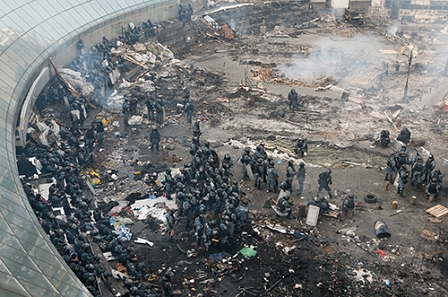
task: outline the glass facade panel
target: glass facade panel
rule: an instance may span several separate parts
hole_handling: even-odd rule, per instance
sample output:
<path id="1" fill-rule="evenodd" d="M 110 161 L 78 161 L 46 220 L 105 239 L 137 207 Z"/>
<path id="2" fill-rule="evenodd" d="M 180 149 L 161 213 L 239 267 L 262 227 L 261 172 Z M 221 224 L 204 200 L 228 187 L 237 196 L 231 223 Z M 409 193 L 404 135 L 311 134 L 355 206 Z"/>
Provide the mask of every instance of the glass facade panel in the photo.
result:
<path id="1" fill-rule="evenodd" d="M 11 0 L 12 1 L 5 1 L 5 3 L 3 4 L 7 5 L 5 6 L 9 8 L 8 11 L 8 12 L 18 8 L 19 6 L 15 1 Z"/>
<path id="2" fill-rule="evenodd" d="M 1 63 L 6 66 L 7 64 L 7 68 L 2 68 L 2 70 L 16 81 L 20 80 L 20 76 L 24 73 L 25 69 L 17 63 L 19 61 L 18 56 L 15 60 L 12 53 L 10 56 L 4 54 L 0 56 L 0 63 Z"/>
<path id="3" fill-rule="evenodd" d="M 29 30 L 33 25 L 33 23 L 31 19 L 27 18 L 21 18 L 19 14 L 18 15 L 17 10 L 12 12 L 7 15 L 7 19 L 9 17 L 12 21 L 14 25 L 15 23 L 17 28 L 20 28 L 21 33 L 22 32 L 25 32 Z"/>
<path id="4" fill-rule="evenodd" d="M 57 11 L 54 6 L 53 3 L 49 3 L 49 1 L 36 1 L 34 2 L 38 4 L 38 6 L 34 7 L 36 12 L 37 13 L 41 15 L 46 19 L 48 19 L 52 16 L 56 15 L 57 13 Z"/>
<path id="5" fill-rule="evenodd" d="M 58 294 L 53 286 L 48 282 L 49 287 L 44 287 L 40 285 L 44 285 L 41 283 L 33 283 L 30 281 L 20 280 L 21 283 L 26 290 L 33 293 L 33 295 L 42 296 L 58 296 Z"/>
<path id="6" fill-rule="evenodd" d="M 82 19 L 78 16 L 78 18 L 73 17 L 73 12 L 76 10 L 71 9 L 66 11 L 58 16 L 63 19 L 58 20 L 66 25 L 66 23 L 72 25 L 72 29 L 67 31 L 68 32 L 72 31 L 84 24 L 84 20 Z"/>
<path id="7" fill-rule="evenodd" d="M 92 8 L 96 11 L 99 16 L 107 16 L 108 13 L 112 11 L 111 10 L 110 6 L 105 3 L 104 3 L 105 5 L 104 6 L 102 2 L 101 4 L 96 1 L 93 1 L 89 3 Z"/>
<path id="8" fill-rule="evenodd" d="M 23 287 L 18 281 L 18 280 L 13 277 L 7 273 L 0 272 L 0 289 L 0 293 L 5 292 L 4 294 L 0 294 L 0 296 L 32 296 L 27 293 Z M 2 291 L 3 288 L 6 291 Z M 2 265 L 4 265 L 3 262 Z"/>
<path id="9" fill-rule="evenodd" d="M 4 132 L 2 134 L 0 130 L 0 149 L 5 150 L 6 150 L 6 139 L 5 135 L 6 131 L 2 131 Z M 0 155 L 0 165 L 4 166 L 2 167 L 6 167 L 8 166 L 7 159 L 4 158 L 6 157 L 1 157 Z M 2 118 L 1 109 L 0 110 L 0 119 Z M 3 117 L 4 119 L 4 116 Z"/>
<path id="10" fill-rule="evenodd" d="M 28 229 L 27 227 L 33 228 L 29 225 L 31 225 L 33 224 L 29 221 L 22 219 L 24 218 L 19 217 L 14 214 L 10 213 L 9 211 L 5 209 L 1 209 L 3 216 L 8 223 L 10 223 L 10 227 L 14 224 L 26 230 Z"/>
<path id="11" fill-rule="evenodd" d="M 51 17 L 51 15 L 49 11 L 43 9 L 41 5 L 40 6 L 39 1 L 33 1 L 23 8 L 31 15 L 31 16 L 34 21 L 34 25 L 42 22 Z"/>
<path id="12" fill-rule="evenodd" d="M 21 19 L 26 19 L 28 25 L 32 26 L 37 23 L 39 23 L 45 20 L 45 19 L 38 14 L 31 10 L 30 9 L 29 5 L 25 5 L 27 6 L 22 6 L 15 10 L 15 14 L 20 16 Z"/>
<path id="13" fill-rule="evenodd" d="M 50 39 L 44 37 L 34 29 L 33 29 L 23 35 L 23 37 L 29 44 L 32 47 L 37 51 L 35 52 L 41 52 L 46 50 L 46 49 L 50 44 Z"/>
<path id="14" fill-rule="evenodd" d="M 51 43 L 55 42 L 57 40 L 61 37 L 61 32 L 57 29 L 59 29 L 59 24 L 53 19 L 55 18 L 51 18 L 46 21 L 46 22 L 42 23 L 35 27 L 35 31 L 37 32 Z"/>
<path id="15" fill-rule="evenodd" d="M 40 233 L 34 233 L 24 229 L 18 228 L 14 231 L 15 236 L 17 236 L 22 242 L 24 241 L 35 244 L 35 245 L 40 247 L 42 248 L 46 248 L 47 244 L 43 238 L 38 234 Z"/>
<path id="16" fill-rule="evenodd" d="M 95 19 L 90 12 L 89 12 L 84 9 L 86 5 L 86 4 L 81 5 L 83 6 L 78 6 L 76 10 L 74 9 L 71 10 L 71 13 L 74 18 L 82 22 L 79 27 L 82 27 L 91 23 Z"/>
<path id="17" fill-rule="evenodd" d="M 22 6 L 34 0 L 11 0 L 14 2 L 19 6 Z"/>
<path id="18" fill-rule="evenodd" d="M 80 11 L 80 9 L 71 9 L 67 11 L 68 14 L 73 20 L 77 24 L 75 29 L 78 28 L 79 28 L 85 24 L 88 23 L 93 20 L 88 14 L 82 14 L 78 11 Z M 81 8 L 81 6 L 78 7 Z"/>
<path id="19" fill-rule="evenodd" d="M 2 108 L 0 108 L 0 118 L 2 118 L 6 119 L 6 117 L 7 111 Z M 5 137 L 5 133 L 1 133 L 0 131 L 0 137 Z M 4 132 L 6 132 L 5 130 Z"/>
<path id="20" fill-rule="evenodd" d="M 3 53 L 2 57 L 4 56 L 8 58 L 9 61 L 13 61 L 24 71 L 33 60 L 33 57 L 27 52 L 26 43 L 21 46 L 15 46 L 16 44 L 15 42 L 8 50 Z"/>
<path id="21" fill-rule="evenodd" d="M 0 230 L 0 235 L 1 243 L 0 243 L 1 248 L 0 254 L 1 253 L 6 253 L 11 252 L 11 256 L 15 255 L 14 254 L 15 248 L 10 248 L 11 246 L 16 247 L 20 247 L 19 242 L 12 233 L 9 233 L 2 230 Z M 3 245 L 1 245 L 1 244 L 5 244 Z M 5 255 L 3 254 L 2 254 L 3 256 Z"/>
<path id="22" fill-rule="evenodd" d="M 20 205 L 16 203 L 9 197 L 4 196 L 4 198 L 2 201 L 2 206 L 9 210 L 10 211 L 23 218 L 30 219 L 29 213 L 26 210 L 23 205 Z"/>
<path id="23" fill-rule="evenodd" d="M 0 52 L 2 52 L 7 49 L 8 46 L 15 40 L 16 34 L 15 30 L 10 27 L 10 25 L 6 25 L 5 21 L 3 20 L 6 18 L 2 18 L 1 20 L 0 18 Z"/>

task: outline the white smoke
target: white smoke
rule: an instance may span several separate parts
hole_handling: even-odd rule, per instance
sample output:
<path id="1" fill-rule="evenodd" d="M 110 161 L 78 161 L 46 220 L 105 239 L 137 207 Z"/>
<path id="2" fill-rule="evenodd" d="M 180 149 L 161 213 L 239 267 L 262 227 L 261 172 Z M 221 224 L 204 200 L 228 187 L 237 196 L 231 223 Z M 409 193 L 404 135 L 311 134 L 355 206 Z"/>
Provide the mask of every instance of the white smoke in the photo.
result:
<path id="1" fill-rule="evenodd" d="M 311 83 L 317 79 L 326 78 L 337 80 L 354 74 L 370 67 L 380 62 L 375 57 L 378 53 L 380 48 L 383 48 L 378 41 L 373 40 L 368 36 L 358 35 L 352 38 L 337 36 L 321 38 L 313 41 L 312 49 L 311 53 L 307 55 L 302 53 L 291 56 L 290 64 L 278 64 L 277 69 L 285 78 L 299 80 L 305 83 Z"/>
<path id="2" fill-rule="evenodd" d="M 237 29 L 237 22 L 232 18 L 228 23 L 229 27 L 234 31 L 238 30 Z"/>
<path id="3" fill-rule="evenodd" d="M 387 30 L 387 34 L 391 36 L 396 36 L 397 32 L 400 32 L 401 30 L 401 26 L 400 22 L 396 21 L 392 24 L 393 25 L 388 26 Z"/>

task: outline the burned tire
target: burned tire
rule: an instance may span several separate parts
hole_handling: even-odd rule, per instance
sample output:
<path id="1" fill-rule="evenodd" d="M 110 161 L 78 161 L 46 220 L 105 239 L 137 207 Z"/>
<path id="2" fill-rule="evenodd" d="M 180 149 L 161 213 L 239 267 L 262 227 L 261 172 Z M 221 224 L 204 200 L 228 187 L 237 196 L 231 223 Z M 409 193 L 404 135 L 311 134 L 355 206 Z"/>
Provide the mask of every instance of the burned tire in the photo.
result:
<path id="1" fill-rule="evenodd" d="M 365 196 L 364 201 L 367 203 L 375 203 L 377 202 L 377 198 L 376 196 L 372 194 L 369 194 Z"/>

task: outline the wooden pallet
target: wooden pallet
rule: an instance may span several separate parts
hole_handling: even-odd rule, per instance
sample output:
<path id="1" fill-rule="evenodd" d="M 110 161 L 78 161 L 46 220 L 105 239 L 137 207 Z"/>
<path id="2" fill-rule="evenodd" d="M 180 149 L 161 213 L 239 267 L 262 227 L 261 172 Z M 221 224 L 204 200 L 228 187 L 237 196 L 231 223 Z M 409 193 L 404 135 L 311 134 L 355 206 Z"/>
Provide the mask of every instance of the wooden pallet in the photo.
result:
<path id="1" fill-rule="evenodd" d="M 426 210 L 426 212 L 430 214 L 438 219 L 448 214 L 448 208 L 445 207 L 439 204 L 438 204 Z"/>

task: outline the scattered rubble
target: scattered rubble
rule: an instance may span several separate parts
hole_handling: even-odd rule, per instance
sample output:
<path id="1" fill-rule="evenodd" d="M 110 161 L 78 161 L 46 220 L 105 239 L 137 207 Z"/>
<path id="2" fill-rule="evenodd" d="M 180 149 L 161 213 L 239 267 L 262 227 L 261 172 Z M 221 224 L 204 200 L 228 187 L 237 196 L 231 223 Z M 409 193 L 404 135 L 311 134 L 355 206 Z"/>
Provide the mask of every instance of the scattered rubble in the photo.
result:
<path id="1" fill-rule="evenodd" d="M 414 205 L 398 199 L 398 209 L 390 209 L 390 201 L 397 199 L 393 192 L 384 190 L 383 175 L 387 156 L 397 148 L 382 149 L 376 146 L 381 129 L 400 130 L 400 125 L 411 129 L 414 140 L 425 140 L 425 146 L 436 154 L 438 164 L 446 165 L 445 129 L 447 120 L 443 114 L 436 117 L 432 109 L 424 108 L 420 101 L 430 78 L 418 76 L 431 68 L 414 65 L 410 79 L 416 81 L 409 96 L 411 103 L 401 101 L 401 86 L 406 70 L 396 71 L 395 60 L 404 67 L 412 40 L 404 36 L 384 36 L 384 32 L 366 32 L 352 24 L 341 23 L 330 15 L 320 16 L 312 9 L 302 9 L 301 3 L 271 4 L 243 6 L 239 11 L 223 10 L 199 19 L 195 25 L 206 40 L 197 44 L 189 55 L 178 60 L 167 47 L 155 42 L 117 45 L 111 53 L 123 56 L 130 70 L 115 85 L 118 89 L 98 102 L 103 110 L 101 120 L 105 127 L 105 147 L 95 146 L 93 166 L 82 173 L 98 207 L 111 215 L 110 225 L 123 241 L 124 247 L 132 247 L 146 268 L 143 281 L 156 288 L 167 271 L 173 273 L 172 282 L 179 295 L 194 294 L 201 296 L 409 296 L 444 294 L 446 270 L 442 265 L 446 252 L 444 232 L 432 232 L 433 228 L 445 229 L 443 222 L 444 208 L 435 212 L 424 211 L 430 204 L 422 198 L 424 193 L 412 187 L 418 197 Z M 308 170 L 304 193 L 293 198 L 293 220 L 277 217 L 271 208 L 263 209 L 262 203 L 276 198 L 262 190 L 253 189 L 252 182 L 241 181 L 251 203 L 250 226 L 228 247 L 223 248 L 215 243 L 207 251 L 194 245 L 193 233 L 186 232 L 184 218 L 180 218 L 170 234 L 166 215 L 169 210 L 178 208 L 175 195 L 171 201 L 162 193 L 166 169 L 171 168 L 173 173 L 190 161 L 189 149 L 192 132 L 182 113 L 182 90 L 188 88 L 195 106 L 195 118 L 200 119 L 203 135 L 220 154 L 226 152 L 238 157 L 244 147 L 255 148 L 261 141 L 279 169 L 290 159 L 295 166 L 303 162 Z M 44 110 L 30 122 L 33 137 L 40 146 L 60 141 L 56 127 L 64 126 L 65 107 Z M 307 215 L 299 212 L 314 198 L 317 178 L 323 167 L 335 169 L 335 198 L 330 218 L 319 214 L 320 207 L 310 205 Z M 145 103 L 149 93 L 164 99 L 165 119 L 160 125 L 162 137 L 160 152 L 150 152 L 148 127 L 157 124 L 149 118 Z M 361 197 L 375 193 L 373 203 L 357 203 L 354 218 L 339 217 L 340 199 L 352 191 Z M 122 119 L 121 110 L 124 98 L 137 98 L 139 107 L 126 126 Z M 119 281 L 130 278 L 129 269 L 108 256 L 113 268 L 112 273 Z M 289 111 L 285 94 L 296 87 L 300 94 L 300 104 L 294 113 Z M 294 153 L 294 144 L 298 137 L 308 138 L 309 154 L 301 156 Z M 213 54 L 211 65 L 201 61 L 194 54 L 208 50 Z M 75 78 L 65 77 L 76 89 L 83 90 L 76 73 Z M 419 60 L 425 58 L 422 42 L 415 41 Z M 430 153 L 414 142 L 410 150 L 426 155 Z M 235 164 L 232 180 L 241 180 L 240 164 Z M 441 83 L 442 79 L 433 77 L 431 85 Z M 325 36 L 326 43 L 319 43 L 316 36 Z M 92 92 L 80 91 L 85 97 Z M 377 48 L 381 44 L 388 48 Z"/>

